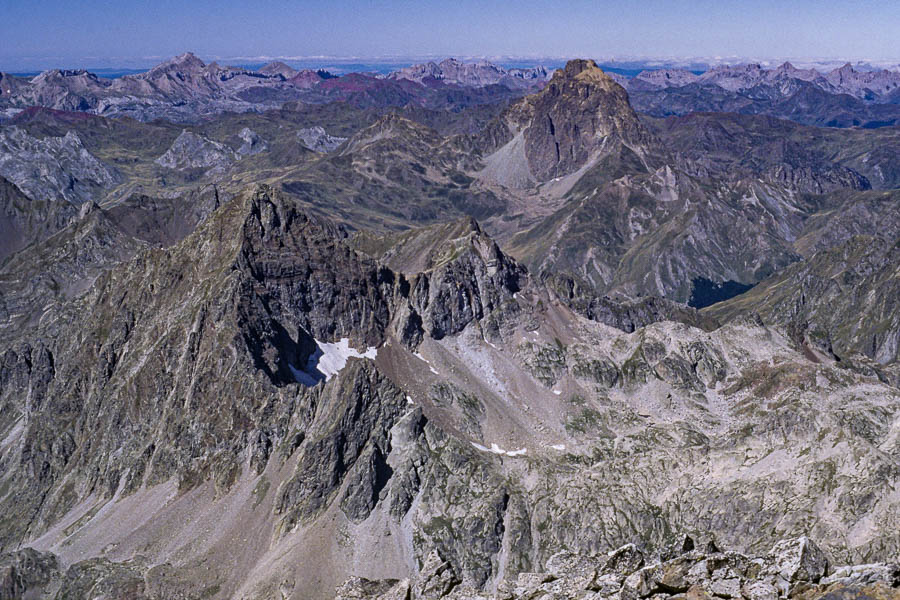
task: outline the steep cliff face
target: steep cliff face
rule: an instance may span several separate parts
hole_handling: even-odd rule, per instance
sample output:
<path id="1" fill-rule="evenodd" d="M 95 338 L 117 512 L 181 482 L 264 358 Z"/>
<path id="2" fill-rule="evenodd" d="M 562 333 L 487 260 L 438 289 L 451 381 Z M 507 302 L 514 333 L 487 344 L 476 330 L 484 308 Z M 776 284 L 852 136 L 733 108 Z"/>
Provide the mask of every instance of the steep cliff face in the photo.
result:
<path id="1" fill-rule="evenodd" d="M 8 257 L 31 243 L 43 240 L 64 227 L 71 217 L 77 213 L 77 208 L 66 202 L 52 199 L 34 200 L 28 197 L 12 182 L 0 176 L 0 265 Z"/>

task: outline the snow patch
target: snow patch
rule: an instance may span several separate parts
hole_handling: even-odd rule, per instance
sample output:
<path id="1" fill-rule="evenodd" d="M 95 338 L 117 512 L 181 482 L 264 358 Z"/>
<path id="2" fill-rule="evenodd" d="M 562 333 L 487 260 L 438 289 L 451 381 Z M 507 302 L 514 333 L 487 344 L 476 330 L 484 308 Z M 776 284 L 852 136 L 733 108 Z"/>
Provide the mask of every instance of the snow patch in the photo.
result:
<path id="1" fill-rule="evenodd" d="M 563 451 L 567 448 L 564 444 L 553 444 L 555 445 L 550 445 L 550 447 L 556 450 Z"/>
<path id="2" fill-rule="evenodd" d="M 429 365 L 429 368 L 432 373 L 436 375 L 440 375 L 440 374 L 431 364 L 427 359 L 418 352 L 417 352 L 413 355 L 424 362 Z"/>
<path id="3" fill-rule="evenodd" d="M 304 369 L 298 369 L 292 365 L 288 365 L 296 381 L 307 386 L 313 386 L 323 380 L 328 381 L 345 367 L 349 357 L 373 359 L 377 358 L 377 347 L 368 347 L 365 352 L 360 352 L 349 346 L 349 338 L 343 338 L 335 343 L 322 342 L 315 339 L 317 348 L 310 356 Z"/>
<path id="4" fill-rule="evenodd" d="M 562 394 L 563 393 L 559 390 L 553 390 L 553 393 L 558 396 Z"/>
<path id="5" fill-rule="evenodd" d="M 471 442 L 472 446 L 481 451 L 488 452 L 499 455 L 504 455 L 512 457 L 519 456 L 526 454 L 527 450 L 525 447 L 517 450 L 511 451 L 504 450 L 495 443 L 492 443 L 490 449 L 484 446 L 475 442 Z"/>
<path id="6" fill-rule="evenodd" d="M 377 348 L 373 347 L 369 347 L 362 353 L 350 347 L 348 338 L 343 338 L 336 343 L 324 343 L 316 340 L 317 345 L 321 352 L 316 366 L 319 371 L 324 374 L 327 381 L 331 376 L 335 375 L 345 367 L 349 358 L 353 357 L 374 360 L 377 356 Z"/>

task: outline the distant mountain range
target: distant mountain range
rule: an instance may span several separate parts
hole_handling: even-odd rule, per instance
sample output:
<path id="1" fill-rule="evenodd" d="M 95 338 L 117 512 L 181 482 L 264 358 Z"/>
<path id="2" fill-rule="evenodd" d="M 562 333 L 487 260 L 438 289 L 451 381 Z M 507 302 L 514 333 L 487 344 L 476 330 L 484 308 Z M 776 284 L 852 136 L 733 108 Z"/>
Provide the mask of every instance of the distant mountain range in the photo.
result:
<path id="1" fill-rule="evenodd" d="M 617 76 L 617 81 L 627 88 L 636 109 L 654 116 L 680 115 L 695 112 L 735 112 L 747 114 L 766 114 L 807 124 L 835 127 L 859 126 L 868 128 L 896 124 L 900 115 L 900 71 L 857 71 L 849 64 L 824 73 L 811 69 L 799 69 L 787 62 L 774 69 L 766 69 L 757 64 L 718 67 L 699 75 L 686 70 L 668 69 L 645 71 L 630 79 Z"/>
<path id="2" fill-rule="evenodd" d="M 388 73 L 349 73 L 337 76 L 323 70 L 295 69 L 282 62 L 272 62 L 255 69 L 207 64 L 189 52 L 142 72 L 109 79 L 84 70 L 49 70 L 31 78 L 0 73 L 0 120 L 30 105 L 109 116 L 128 116 L 145 121 L 161 118 L 179 122 L 194 122 L 222 112 L 260 112 L 289 102 L 322 103 L 339 100 L 363 107 L 416 106 L 440 110 L 509 101 L 543 86 L 551 73 L 546 67 L 506 68 L 487 61 L 465 62 L 453 59 L 417 64 Z M 807 124 L 837 127 L 879 127 L 900 122 L 900 70 L 858 70 L 849 63 L 827 71 L 797 68 L 788 62 L 770 70 L 759 64 L 724 65 L 702 72 L 679 68 L 645 69 L 630 77 L 634 70 L 614 69 L 608 74 L 629 92 L 632 104 L 640 112 L 659 117 L 697 112 L 730 112 L 771 115 Z"/>
<path id="3" fill-rule="evenodd" d="M 627 83 L 635 90 L 680 87 L 695 83 L 716 85 L 729 91 L 743 91 L 762 85 L 782 86 L 789 85 L 796 81 L 808 82 L 829 93 L 846 94 L 869 101 L 888 101 L 896 98 L 900 83 L 900 71 L 881 70 L 877 71 L 857 71 L 848 63 L 836 69 L 823 73 L 813 69 L 799 69 L 786 62 L 775 69 L 767 69 L 758 64 L 717 67 L 699 75 L 685 69 L 663 69 L 643 71 Z"/>
<path id="4" fill-rule="evenodd" d="M 256 70 L 205 63 L 191 53 L 185 53 L 142 73 L 126 75 L 115 79 L 106 79 L 84 70 L 48 70 L 31 79 L 0 73 L 0 111 L 8 116 L 25 107 L 40 106 L 59 110 L 80 111 L 111 117 L 127 116 L 145 121 L 161 118 L 182 122 L 196 121 L 221 112 L 256 112 L 279 107 L 286 102 L 323 103 L 338 100 L 350 102 L 358 106 L 419 106 L 433 108 L 462 107 L 512 98 L 540 86 L 549 74 L 542 68 L 507 70 L 488 63 L 465 64 L 451 59 L 407 68 L 387 76 L 368 73 L 352 73 L 337 77 L 323 70 L 296 70 L 281 62 L 269 63 Z"/>

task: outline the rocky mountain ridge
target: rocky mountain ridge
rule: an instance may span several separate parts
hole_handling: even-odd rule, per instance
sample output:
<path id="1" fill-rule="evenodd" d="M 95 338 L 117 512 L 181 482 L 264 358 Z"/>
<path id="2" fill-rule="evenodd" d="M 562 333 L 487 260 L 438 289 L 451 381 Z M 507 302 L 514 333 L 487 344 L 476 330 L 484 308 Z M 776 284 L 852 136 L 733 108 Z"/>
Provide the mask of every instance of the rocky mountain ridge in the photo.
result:
<path id="1" fill-rule="evenodd" d="M 384 76 L 354 73 L 339 77 L 307 69 L 298 71 L 278 61 L 255 70 L 204 63 L 187 52 L 145 72 L 108 81 L 84 70 L 48 70 L 30 80 L 0 73 L 0 108 L 6 111 L 35 106 L 149 120 L 161 117 L 185 123 L 226 111 L 259 112 L 293 101 L 318 103 L 342 100 L 369 107 L 400 106 L 457 107 L 505 101 L 542 87 L 553 73 L 542 67 L 507 69 L 483 60 L 471 63 L 453 59 L 412 65 Z M 633 77 L 610 75 L 630 92 L 636 109 L 655 116 L 679 115 L 700 111 L 722 111 L 771 115 L 813 125 L 879 127 L 897 123 L 900 116 L 896 108 L 900 92 L 900 72 L 886 70 L 860 71 L 849 64 L 826 72 L 797 68 L 787 62 L 771 70 L 756 64 L 719 66 L 700 74 L 681 69 L 644 70 Z"/>
<path id="2" fill-rule="evenodd" d="M 0 372 L 3 407 L 3 548 L 30 547 L 39 553 L 2 559 L 29 574 L 11 580 L 49 590 L 100 590 L 142 598 L 213 596 L 326 598 L 348 578 L 459 581 L 440 590 L 487 594 L 536 579 L 520 575 L 552 569 L 559 551 L 598 557 L 630 541 L 659 552 L 675 542 L 671 532 L 690 528 L 749 553 L 808 531 L 838 563 L 883 561 L 896 554 L 897 506 L 889 492 L 896 478 L 898 391 L 849 358 L 840 365 L 807 358 L 788 338 L 752 319 L 708 331 L 666 320 L 639 324 L 628 333 L 576 314 L 470 222 L 397 240 L 358 245 L 406 270 L 402 274 L 348 245 L 350 235 L 337 225 L 305 213 L 293 198 L 264 187 L 220 206 L 184 241 L 165 249 L 149 248 L 99 276 L 91 288 L 36 324 L 38 333 L 5 344 Z M 709 579 L 751 583 L 756 575 L 723 575 Z M 408 261 L 415 248 L 431 257 L 419 267 Z M 768 497 L 773 484 L 785 493 Z M 755 509 L 732 510 L 743 501 Z"/>
<path id="3" fill-rule="evenodd" d="M 541 66 L 529 68 L 518 68 L 506 69 L 484 60 L 471 63 L 465 63 L 453 58 L 449 58 L 437 63 L 431 62 L 409 66 L 387 75 L 391 79 L 406 79 L 422 83 L 429 79 L 443 81 L 468 86 L 480 87 L 500 84 L 519 87 L 531 87 L 536 82 L 540 83 L 550 78 L 551 73 Z"/>

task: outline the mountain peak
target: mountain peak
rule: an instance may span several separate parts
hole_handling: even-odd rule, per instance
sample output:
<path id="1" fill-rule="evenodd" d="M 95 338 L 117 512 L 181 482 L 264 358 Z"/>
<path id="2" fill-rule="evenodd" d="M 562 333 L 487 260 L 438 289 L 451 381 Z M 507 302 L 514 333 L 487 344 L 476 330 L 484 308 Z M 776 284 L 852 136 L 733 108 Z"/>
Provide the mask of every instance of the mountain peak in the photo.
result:
<path id="1" fill-rule="evenodd" d="M 611 151 L 620 142 L 628 146 L 642 146 L 647 135 L 629 102 L 627 92 L 599 67 L 592 59 L 570 60 L 564 68 L 556 71 L 548 84 L 540 91 L 513 105 L 507 115 L 524 138 L 524 152 L 530 172 L 535 181 L 541 182 L 573 173 L 596 158 L 598 153 Z"/>
<path id="2" fill-rule="evenodd" d="M 610 90 L 614 87 L 619 87 L 617 83 L 606 73 L 592 59 L 574 59 L 567 62 L 564 68 L 557 70 L 551 79 L 550 85 L 554 84 L 559 85 L 566 81 L 576 81 L 599 85 L 606 90 Z"/>
<path id="3" fill-rule="evenodd" d="M 185 52 L 161 63 L 148 72 L 152 72 L 169 71 L 175 69 L 182 71 L 195 71 L 205 68 L 206 64 L 191 52 Z"/>

